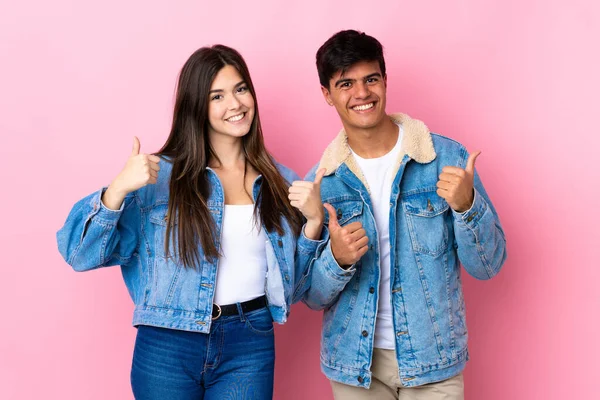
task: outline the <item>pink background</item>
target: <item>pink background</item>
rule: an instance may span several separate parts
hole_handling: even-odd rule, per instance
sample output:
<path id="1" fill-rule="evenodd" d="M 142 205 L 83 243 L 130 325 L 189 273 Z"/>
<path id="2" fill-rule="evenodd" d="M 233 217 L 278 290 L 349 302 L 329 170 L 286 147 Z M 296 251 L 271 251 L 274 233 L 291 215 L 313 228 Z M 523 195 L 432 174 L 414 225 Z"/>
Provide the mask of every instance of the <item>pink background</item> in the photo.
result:
<path id="1" fill-rule="evenodd" d="M 321 98 L 314 61 L 315 51 L 332 33 L 352 27 L 376 36 L 385 46 L 388 66 L 388 112 L 401 111 L 425 121 L 432 130 L 457 139 L 473 150 L 482 149 L 477 166 L 500 214 L 508 239 L 509 259 L 499 276 L 488 282 L 465 279 L 471 358 L 465 373 L 467 399 L 589 399 L 597 396 L 600 325 L 599 262 L 594 255 L 600 246 L 598 206 L 600 175 L 592 160 L 598 149 L 598 50 L 600 6 L 591 1 L 484 1 L 398 1 L 210 2 L 118 1 L 88 2 L 64 0 L 0 2 L 0 69 L 1 195 L 1 283 L 0 399 L 129 399 L 129 374 L 135 331 L 130 325 L 132 306 L 118 268 L 81 274 L 73 273 L 56 250 L 55 236 L 74 201 L 112 180 L 129 155 L 133 134 L 140 137 L 143 151 L 156 151 L 168 136 L 176 75 L 188 56 L 201 45 L 224 43 L 240 50 L 248 62 L 257 90 L 267 143 L 278 159 L 304 175 L 340 127 L 336 113 Z M 330 387 L 319 369 L 320 314 L 296 304 L 289 324 L 277 328 L 276 399 L 331 399 Z"/>

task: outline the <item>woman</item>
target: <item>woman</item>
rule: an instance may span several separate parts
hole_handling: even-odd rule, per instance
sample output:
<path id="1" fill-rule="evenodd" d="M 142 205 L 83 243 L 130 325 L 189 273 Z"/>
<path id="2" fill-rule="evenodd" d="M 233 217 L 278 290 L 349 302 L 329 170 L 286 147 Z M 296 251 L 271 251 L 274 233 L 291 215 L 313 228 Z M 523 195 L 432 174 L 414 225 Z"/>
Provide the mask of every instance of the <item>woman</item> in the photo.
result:
<path id="1" fill-rule="evenodd" d="M 292 196 L 296 207 L 300 204 L 307 221 L 302 231 L 302 216 L 288 201 L 288 187 L 297 177 L 292 171 L 274 162 L 264 145 L 255 93 L 246 64 L 238 52 L 223 45 L 200 48 L 185 63 L 179 77 L 171 132 L 162 149 L 154 156 L 141 153 L 138 139 L 134 138 L 133 150 L 124 168 L 108 187 L 81 200 L 74 206 L 64 226 L 57 234 L 59 249 L 66 261 L 78 271 L 121 264 L 124 279 L 135 305 L 133 323 L 138 329 L 132 365 L 131 379 L 134 396 L 139 399 L 268 399 L 272 397 L 274 364 L 273 320 L 282 323 L 286 321 L 291 303 L 299 299 L 308 283 L 308 266 L 324 242 L 319 240 L 323 218 L 318 185 L 307 186 Z"/>

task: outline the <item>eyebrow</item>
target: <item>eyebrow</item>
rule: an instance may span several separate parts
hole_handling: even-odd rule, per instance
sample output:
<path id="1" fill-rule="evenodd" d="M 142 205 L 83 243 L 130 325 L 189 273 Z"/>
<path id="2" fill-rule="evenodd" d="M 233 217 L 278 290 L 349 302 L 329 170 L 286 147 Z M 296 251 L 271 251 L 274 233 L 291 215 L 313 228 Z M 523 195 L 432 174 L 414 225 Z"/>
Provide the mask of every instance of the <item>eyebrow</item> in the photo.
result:
<path id="1" fill-rule="evenodd" d="M 349 82 L 351 83 L 355 81 L 355 79 L 343 79 L 343 78 L 336 81 L 334 86 L 337 88 L 340 85 L 344 83 Z M 361 79 L 366 80 L 373 77 L 377 77 L 381 78 L 381 74 L 379 73 L 373 73 L 369 75 L 368 75 Z"/>
<path id="2" fill-rule="evenodd" d="M 209 94 L 221 92 L 225 92 L 224 91 L 223 89 L 214 89 L 209 91 Z M 242 80 L 234 86 L 234 89 L 238 88 L 240 86 L 245 84 L 245 82 L 246 81 Z"/>

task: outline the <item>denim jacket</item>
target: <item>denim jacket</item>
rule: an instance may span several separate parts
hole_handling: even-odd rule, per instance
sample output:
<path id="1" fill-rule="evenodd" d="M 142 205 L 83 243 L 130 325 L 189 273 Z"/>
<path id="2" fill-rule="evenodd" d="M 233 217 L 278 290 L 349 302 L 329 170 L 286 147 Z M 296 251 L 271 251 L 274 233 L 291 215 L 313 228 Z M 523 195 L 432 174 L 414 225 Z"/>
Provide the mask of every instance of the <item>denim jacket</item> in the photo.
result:
<path id="1" fill-rule="evenodd" d="M 506 258 L 505 238 L 496 212 L 477 174 L 474 179 L 474 201 L 471 208 L 463 213 L 454 212 L 444 199 L 436 194 L 438 178 L 444 165 L 465 168 L 468 153 L 462 145 L 445 137 L 431 133 L 423 123 L 402 114 L 394 114 L 391 119 L 403 128 L 402 150 L 397 162 L 390 200 L 389 227 L 391 270 L 390 284 L 395 343 L 401 381 L 404 386 L 411 387 L 447 379 L 461 372 L 468 358 L 467 333 L 460 264 L 476 279 L 489 279 L 498 273 Z M 378 240 L 371 199 L 365 179 L 349 148 L 343 129 L 325 151 L 320 163 L 309 172 L 306 179 L 312 181 L 318 168 L 326 168 L 327 172 L 321 183 L 321 198 L 335 208 L 341 226 L 360 220 L 369 238 L 369 251 L 349 270 L 341 269 L 332 255 L 330 243 L 319 247 L 319 256 L 311 267 L 310 288 L 305 292 L 303 300 L 311 309 L 324 310 L 321 343 L 321 368 L 329 379 L 351 385 L 370 387 L 373 340 L 377 312 L 380 271 Z"/>
<path id="2" fill-rule="evenodd" d="M 120 265 L 123 277 L 131 297 L 135 304 L 133 325 L 147 325 L 206 333 L 210 331 L 212 307 L 217 273 L 217 264 L 206 261 L 201 255 L 202 263 L 198 268 L 185 268 L 173 257 L 166 258 L 164 249 L 170 177 L 172 165 L 169 161 L 161 160 L 157 183 L 153 185 L 148 185 L 127 195 L 120 210 L 114 211 L 107 208 L 101 202 L 102 190 L 88 196 L 77 202 L 71 211 L 64 226 L 57 234 L 58 248 L 65 260 L 77 271 L 85 271 L 107 266 Z M 284 235 L 266 231 L 268 239 L 266 245 L 267 275 L 265 279 L 265 289 L 269 309 L 275 322 L 284 323 L 288 318 L 291 303 L 298 301 L 308 281 L 308 266 L 315 257 L 319 242 L 310 240 L 302 234 L 297 238 L 287 222 L 283 221 Z M 213 170 L 207 169 L 211 191 L 207 204 L 220 235 L 223 220 L 224 196 L 219 178 Z M 278 169 L 286 181 L 291 182 L 299 178 L 294 172 L 278 164 Z M 253 196 L 256 201 L 262 179 L 259 175 L 253 185 Z M 171 255 L 178 245 L 171 241 Z"/>

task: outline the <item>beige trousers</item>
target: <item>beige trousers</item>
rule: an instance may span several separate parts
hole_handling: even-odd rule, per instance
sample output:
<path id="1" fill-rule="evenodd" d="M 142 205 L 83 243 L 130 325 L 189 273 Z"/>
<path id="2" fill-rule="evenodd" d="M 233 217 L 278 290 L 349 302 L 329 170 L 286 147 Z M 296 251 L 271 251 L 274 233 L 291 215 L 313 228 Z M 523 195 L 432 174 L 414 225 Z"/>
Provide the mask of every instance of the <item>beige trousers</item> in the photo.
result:
<path id="1" fill-rule="evenodd" d="M 331 381 L 333 393 L 335 400 L 365 400 L 369 399 L 380 400 L 464 400 L 464 386 L 462 373 L 447 380 L 416 387 L 404 387 L 401 383 L 398 373 L 398 366 L 395 351 L 375 348 L 373 352 L 371 385 L 369 389 L 362 388 Z"/>

